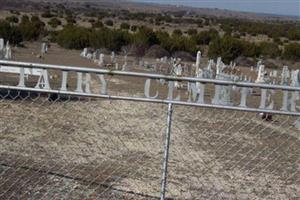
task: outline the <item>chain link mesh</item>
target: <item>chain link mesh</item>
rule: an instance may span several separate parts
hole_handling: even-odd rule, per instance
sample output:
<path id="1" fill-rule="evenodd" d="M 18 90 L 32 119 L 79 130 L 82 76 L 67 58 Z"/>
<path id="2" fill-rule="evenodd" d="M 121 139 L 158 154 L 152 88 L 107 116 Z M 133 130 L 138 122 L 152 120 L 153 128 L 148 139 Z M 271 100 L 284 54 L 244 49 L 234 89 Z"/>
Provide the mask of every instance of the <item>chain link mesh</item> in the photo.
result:
<path id="1" fill-rule="evenodd" d="M 112 101 L 62 95 L 54 95 L 6 90 L 1 92 L 0 103 L 1 115 L 0 144 L 0 199 L 155 199 L 159 197 L 160 190 L 167 111 L 167 105 L 121 101 Z M 299 173 L 299 131 L 293 125 L 296 117 L 274 115 L 271 121 L 264 121 L 258 114 L 244 112 L 180 106 L 174 106 L 172 124 L 167 197 L 173 199 L 297 199 L 300 192 Z"/>
<path id="2" fill-rule="evenodd" d="M 111 100 L 79 96 L 22 91 L 7 89 L 0 89 L 0 199 L 159 199 L 161 189 L 168 108 L 165 104 Z M 166 196 L 170 199 L 298 199 L 300 192 L 300 173 L 299 166 L 300 134 L 294 123 L 298 118 L 291 116 L 273 115 L 263 119 L 258 113 L 174 105 L 171 133 L 168 176 Z M 143 78 L 107 76 L 110 95 L 123 96 L 144 96 L 143 86 L 145 82 Z M 18 75 L 0 74 L 2 85 L 18 85 Z M 51 72 L 51 87 L 58 89 L 61 84 L 61 72 Z M 70 91 L 76 90 L 77 76 L 76 72 L 69 72 L 68 85 Z M 91 92 L 99 94 L 99 78 L 94 74 L 91 83 Z M 249 100 L 249 104 L 257 106 L 260 100 L 259 91 L 255 91 Z M 214 87 L 207 85 L 206 102 L 210 102 L 214 93 Z M 26 86 L 32 88 L 37 84 L 37 77 L 26 78 Z M 240 94 L 232 92 L 232 101 L 239 102 Z M 167 95 L 167 87 L 158 89 L 162 95 Z M 184 96 L 183 101 L 187 100 L 185 88 L 178 91 Z M 274 99 L 278 103 L 283 99 L 279 93 Z M 151 95 L 155 95 L 155 88 L 159 85 L 154 82 L 154 91 L 151 90 Z"/>
<path id="3" fill-rule="evenodd" d="M 17 93 L 8 90 L 6 94 L 2 94 L 0 103 L 1 109 L 1 127 L 0 131 L 1 139 L 0 192 L 0 199 L 87 199 L 147 199 L 159 196 L 161 173 L 161 166 L 163 154 L 163 140 L 166 114 L 164 111 L 166 106 L 127 102 L 123 101 L 104 101 L 97 99 L 63 96 L 44 95 L 25 92 Z"/>

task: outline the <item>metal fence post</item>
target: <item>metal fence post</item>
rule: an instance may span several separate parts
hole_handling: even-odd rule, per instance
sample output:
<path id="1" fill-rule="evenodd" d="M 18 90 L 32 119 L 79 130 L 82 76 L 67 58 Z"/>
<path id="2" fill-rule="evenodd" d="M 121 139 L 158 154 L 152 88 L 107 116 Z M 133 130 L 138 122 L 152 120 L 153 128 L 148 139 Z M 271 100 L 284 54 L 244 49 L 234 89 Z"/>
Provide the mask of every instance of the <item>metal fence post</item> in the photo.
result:
<path id="1" fill-rule="evenodd" d="M 167 125 L 167 127 L 165 140 L 164 149 L 164 153 L 163 168 L 163 172 L 161 189 L 161 193 L 160 198 L 161 200 L 165 200 L 165 197 L 167 185 L 168 168 L 169 150 L 170 145 L 171 127 L 172 120 L 173 104 L 169 102 L 168 107 Z"/>

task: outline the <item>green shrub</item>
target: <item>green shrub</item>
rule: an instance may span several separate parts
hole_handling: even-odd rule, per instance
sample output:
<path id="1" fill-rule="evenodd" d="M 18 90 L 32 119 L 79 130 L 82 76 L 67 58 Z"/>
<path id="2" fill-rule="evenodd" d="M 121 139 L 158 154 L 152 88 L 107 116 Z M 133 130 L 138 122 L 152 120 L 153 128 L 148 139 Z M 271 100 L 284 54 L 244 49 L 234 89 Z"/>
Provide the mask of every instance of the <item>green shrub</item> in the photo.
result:
<path id="1" fill-rule="evenodd" d="M 12 26 L 6 21 L 4 21 L 0 20 L 0 38 L 4 38 L 7 42 L 7 40 L 10 41 L 11 44 L 18 44 L 23 41 L 22 33 L 18 27 Z"/>
<path id="2" fill-rule="evenodd" d="M 18 23 L 19 22 L 19 18 L 15 16 L 8 16 L 10 17 L 6 17 L 6 21 L 10 22 L 11 23 Z"/>
<path id="3" fill-rule="evenodd" d="M 130 29 L 130 25 L 127 23 L 121 23 L 120 28 L 125 30 L 129 30 Z"/>
<path id="4" fill-rule="evenodd" d="M 176 29 L 173 31 L 173 35 L 180 36 L 183 34 L 181 30 L 180 29 Z"/>
<path id="5" fill-rule="evenodd" d="M 74 26 L 72 25 L 67 25 L 63 30 L 58 33 L 57 37 L 57 41 L 59 45 L 65 48 L 72 49 L 82 49 L 90 45 L 89 44 L 90 31 L 88 29 L 81 27 Z"/>
<path id="6" fill-rule="evenodd" d="M 197 44 L 200 45 L 208 45 L 210 42 L 211 41 L 219 37 L 218 33 L 215 29 L 211 29 L 208 31 L 203 31 L 197 34 L 194 38 Z"/>
<path id="7" fill-rule="evenodd" d="M 45 28 L 45 24 L 40 20 L 38 16 L 32 16 L 30 20 L 30 22 L 28 16 L 23 16 L 21 22 L 19 26 L 19 28 L 22 34 L 23 40 L 35 40 L 39 38 L 39 36 L 43 35 L 43 34 L 45 31 L 44 26 Z"/>
<path id="8" fill-rule="evenodd" d="M 102 21 L 99 20 L 94 23 L 92 25 L 93 28 L 100 28 L 104 27 L 104 25 Z"/>
<path id="9" fill-rule="evenodd" d="M 105 23 L 107 26 L 113 26 L 114 24 L 114 22 L 113 21 L 109 19 L 110 20 L 106 20 Z"/>
<path id="10" fill-rule="evenodd" d="M 42 16 L 40 17 L 47 18 L 52 18 L 54 15 L 48 10 L 40 15 Z"/>
<path id="11" fill-rule="evenodd" d="M 285 49 L 283 55 L 284 58 L 286 59 L 293 60 L 297 61 L 300 60 L 300 44 L 294 43 L 292 43 L 287 45 L 286 44 Z"/>
<path id="12" fill-rule="evenodd" d="M 136 32 L 138 27 L 136 25 L 132 25 L 130 29 L 132 32 Z"/>
<path id="13" fill-rule="evenodd" d="M 229 36 L 226 36 L 222 38 L 217 38 L 212 41 L 209 46 L 208 56 L 211 58 L 216 58 L 220 56 L 222 57 L 222 59 L 225 63 L 229 63 L 236 58 L 241 55 L 242 55 L 243 50 L 243 46 L 240 42 L 240 41 Z"/>
<path id="14" fill-rule="evenodd" d="M 58 26 L 62 25 L 62 23 L 59 19 L 55 18 L 51 18 L 51 20 L 47 23 L 53 28 L 57 28 Z"/>
<path id="15" fill-rule="evenodd" d="M 195 35 L 199 32 L 195 29 L 188 29 L 187 34 L 191 36 L 194 35 Z"/>
<path id="16" fill-rule="evenodd" d="M 261 55 L 268 57 L 273 58 L 279 57 L 281 55 L 281 51 L 278 46 L 278 45 L 272 42 L 261 42 L 259 45 L 261 53 Z"/>

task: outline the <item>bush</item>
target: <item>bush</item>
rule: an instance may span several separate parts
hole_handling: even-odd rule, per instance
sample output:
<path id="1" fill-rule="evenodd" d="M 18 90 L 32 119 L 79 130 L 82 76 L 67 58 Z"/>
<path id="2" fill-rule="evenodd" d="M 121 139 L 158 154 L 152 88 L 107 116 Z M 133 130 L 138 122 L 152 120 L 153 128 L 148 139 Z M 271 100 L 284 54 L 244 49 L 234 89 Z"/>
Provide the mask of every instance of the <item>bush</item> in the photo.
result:
<path id="1" fill-rule="evenodd" d="M 259 57 L 261 53 L 261 51 L 260 47 L 255 44 L 256 43 L 252 43 L 245 41 L 240 41 L 242 46 L 242 55 L 246 57 L 250 57 L 255 58 Z"/>
<path id="2" fill-rule="evenodd" d="M 67 15 L 65 19 L 66 20 L 68 25 L 72 25 L 76 24 L 76 22 L 75 18 L 71 15 Z"/>
<path id="3" fill-rule="evenodd" d="M 18 23 L 19 22 L 19 18 L 15 16 L 8 16 L 10 17 L 6 17 L 6 21 L 10 22 L 11 23 Z"/>
<path id="4" fill-rule="evenodd" d="M 209 46 L 208 56 L 211 58 L 216 58 L 221 56 L 223 61 L 228 64 L 237 57 L 242 54 L 243 50 L 243 47 L 239 40 L 233 38 L 229 36 L 226 36 L 222 38 L 217 38 L 212 41 Z"/>
<path id="5" fill-rule="evenodd" d="M 138 31 L 134 34 L 133 35 L 132 40 L 134 44 L 139 45 L 151 46 L 159 43 L 159 41 L 155 32 L 151 29 L 144 26 L 141 26 Z"/>
<path id="6" fill-rule="evenodd" d="M 260 52 L 261 50 L 261 55 L 268 57 L 273 58 L 279 57 L 281 55 L 281 51 L 278 46 L 278 45 L 272 42 L 263 42 L 259 44 Z"/>
<path id="7" fill-rule="evenodd" d="M 290 40 L 300 40 L 300 32 L 299 28 L 297 29 L 290 29 L 287 33 L 287 38 Z"/>
<path id="8" fill-rule="evenodd" d="M 71 25 L 67 26 L 63 29 L 63 30 L 58 33 L 57 37 L 57 41 L 59 45 L 65 48 L 72 49 L 82 49 L 89 46 L 89 42 L 90 32 L 88 29 Z"/>
<path id="9" fill-rule="evenodd" d="M 187 31 L 188 35 L 193 36 L 191 35 L 196 35 L 198 33 L 196 29 L 190 29 Z"/>
<path id="10" fill-rule="evenodd" d="M 11 44 L 19 44 L 23 39 L 22 34 L 19 28 L 14 26 L 12 26 L 6 21 L 1 21 L 0 19 L 0 38 L 4 38 L 7 42 L 7 40 L 10 41 Z"/>
<path id="11" fill-rule="evenodd" d="M 194 38 L 197 44 L 200 45 L 208 45 L 210 42 L 211 41 L 219 37 L 218 32 L 214 29 L 212 29 L 208 31 L 203 31 L 197 34 Z"/>
<path id="12" fill-rule="evenodd" d="M 100 28 L 104 27 L 104 25 L 102 21 L 99 20 L 94 23 L 92 25 L 93 28 Z"/>
<path id="13" fill-rule="evenodd" d="M 22 34 L 23 40 L 35 40 L 39 38 L 44 32 L 45 30 L 44 31 L 45 24 L 40 20 L 38 16 L 32 16 L 30 22 L 28 16 L 23 16 L 21 22 L 19 26 L 19 28 Z"/>
<path id="14" fill-rule="evenodd" d="M 40 15 L 42 16 L 40 17 L 47 18 L 52 18 L 54 15 L 48 10 Z"/>
<path id="15" fill-rule="evenodd" d="M 56 28 L 62 24 L 62 23 L 59 19 L 55 18 L 52 18 L 48 23 L 52 28 Z"/>
<path id="16" fill-rule="evenodd" d="M 115 23 L 111 20 L 106 20 L 105 23 L 107 26 L 113 26 L 114 24 Z"/>
<path id="17" fill-rule="evenodd" d="M 94 19 L 89 19 L 88 22 L 92 24 L 96 22 L 96 20 Z"/>
<path id="18" fill-rule="evenodd" d="M 130 29 L 130 25 L 127 23 L 122 23 L 120 26 L 121 29 L 128 30 Z"/>
<path id="19" fill-rule="evenodd" d="M 183 34 L 181 30 L 180 29 L 176 29 L 173 31 L 173 35 L 181 36 Z"/>
<path id="20" fill-rule="evenodd" d="M 136 32 L 136 31 L 138 27 L 136 25 L 132 25 L 130 29 L 132 32 Z"/>
<path id="21" fill-rule="evenodd" d="M 294 43 L 290 44 L 289 44 L 285 46 L 285 50 L 284 51 L 283 56 L 285 59 L 296 60 L 294 61 L 299 60 L 300 60 L 300 44 Z"/>

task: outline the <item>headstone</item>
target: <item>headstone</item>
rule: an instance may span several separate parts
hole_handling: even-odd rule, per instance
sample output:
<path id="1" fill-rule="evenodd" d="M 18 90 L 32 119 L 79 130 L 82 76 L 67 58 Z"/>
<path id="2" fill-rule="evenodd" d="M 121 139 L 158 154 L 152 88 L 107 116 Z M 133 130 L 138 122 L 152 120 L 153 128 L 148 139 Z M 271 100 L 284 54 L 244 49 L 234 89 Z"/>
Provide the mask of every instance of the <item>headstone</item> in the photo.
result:
<path id="1" fill-rule="evenodd" d="M 176 65 L 174 66 L 174 70 L 175 76 L 182 76 L 182 68 L 181 64 Z M 175 81 L 175 87 L 178 88 L 180 87 L 180 85 L 178 81 Z"/>
<path id="2" fill-rule="evenodd" d="M 144 68 L 144 62 L 145 61 L 141 60 L 139 62 L 139 67 Z"/>
<path id="3" fill-rule="evenodd" d="M 197 54 L 196 60 L 196 64 L 195 75 L 197 76 L 199 72 L 201 60 L 201 51 L 198 51 Z"/>
<path id="4" fill-rule="evenodd" d="M 288 68 L 288 66 L 284 66 L 282 71 L 281 78 L 281 84 L 283 85 L 287 85 L 289 84 L 290 72 Z"/>
<path id="5" fill-rule="evenodd" d="M 13 59 L 12 58 L 12 51 L 8 41 L 7 40 L 6 49 L 5 47 L 5 52 L 4 59 L 9 60 Z"/>
<path id="6" fill-rule="evenodd" d="M 124 63 L 122 67 L 122 71 L 126 71 L 127 69 L 128 62 L 128 58 L 126 54 L 124 57 Z"/>
<path id="7" fill-rule="evenodd" d="M 111 63 L 114 64 L 116 63 L 116 56 L 114 50 L 111 54 Z"/>
<path id="8" fill-rule="evenodd" d="M 289 95 L 290 93 L 289 91 L 283 90 L 283 102 L 281 110 L 288 111 L 296 112 L 299 107 L 299 105 L 297 108 L 296 101 L 299 100 L 300 100 L 299 92 L 297 91 L 293 91 L 291 92 L 291 96 Z M 295 87 L 300 87 L 300 70 L 293 70 L 291 74 L 291 82 L 290 86 Z M 287 75 L 287 70 L 285 69 L 283 73 L 283 74 L 286 73 Z M 286 83 L 288 83 L 287 81 Z"/>
<path id="9" fill-rule="evenodd" d="M 48 48 L 47 45 L 48 47 L 47 43 L 43 42 L 45 43 L 42 43 L 41 48 L 41 55 L 43 55 L 47 53 L 48 52 Z"/>
<path id="10" fill-rule="evenodd" d="M 99 60 L 100 56 L 100 50 L 98 49 L 96 49 L 95 53 L 94 51 L 95 56 L 95 60 Z"/>
<path id="11" fill-rule="evenodd" d="M 84 48 L 80 55 L 82 57 L 87 57 L 88 52 L 88 48 Z"/>
<path id="12" fill-rule="evenodd" d="M 4 49 L 4 39 L 2 38 L 0 38 L 0 51 Z"/>
<path id="13" fill-rule="evenodd" d="M 222 61 L 221 57 L 218 57 L 216 67 L 216 76 L 220 75 L 222 73 L 226 66 Z"/>
<path id="14" fill-rule="evenodd" d="M 258 73 L 259 69 L 259 68 L 262 64 L 262 60 L 259 60 L 257 63 L 256 70 Z"/>
<path id="15" fill-rule="evenodd" d="M 258 83 L 266 83 L 267 81 L 267 72 L 265 71 L 265 67 L 264 65 L 260 65 L 258 69 L 258 74 L 257 78 L 255 82 Z"/>
<path id="16" fill-rule="evenodd" d="M 248 87 L 242 87 L 241 90 L 241 96 L 240 105 L 238 106 L 243 107 L 247 107 L 246 100 L 247 100 L 247 96 L 253 92 L 253 89 Z M 246 76 L 244 80 L 246 82 L 250 82 L 250 80 L 247 80 Z"/>
<path id="17" fill-rule="evenodd" d="M 88 53 L 86 56 L 87 59 L 91 60 L 93 56 L 93 54 L 92 53 Z"/>
<path id="18" fill-rule="evenodd" d="M 100 67 L 104 67 L 104 54 L 101 53 L 99 57 L 99 63 L 98 63 Z"/>

